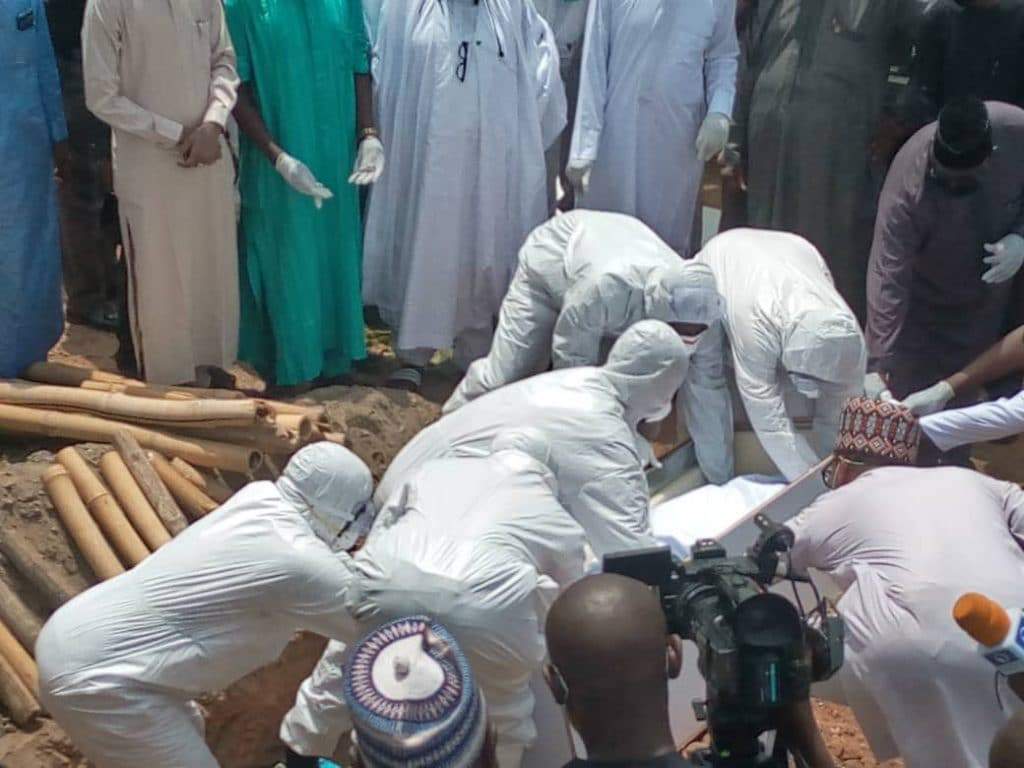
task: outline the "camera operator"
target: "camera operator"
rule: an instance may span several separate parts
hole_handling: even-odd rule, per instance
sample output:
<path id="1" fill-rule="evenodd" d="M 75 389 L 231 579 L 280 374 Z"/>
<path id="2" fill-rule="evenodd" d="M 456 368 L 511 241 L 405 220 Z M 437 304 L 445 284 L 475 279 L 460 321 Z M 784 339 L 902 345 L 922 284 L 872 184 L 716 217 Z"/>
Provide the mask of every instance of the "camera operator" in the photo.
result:
<path id="1" fill-rule="evenodd" d="M 961 468 L 914 469 L 919 432 L 914 418 L 904 406 L 856 398 L 846 405 L 833 462 L 825 473 L 833 492 L 825 494 L 788 525 L 795 535 L 791 566 L 798 575 L 812 568 L 829 573 L 844 593 L 836 606 L 846 625 L 843 689 L 879 761 L 902 755 L 908 768 L 983 766 L 997 731 L 1020 705 L 1012 691 L 1024 690 L 1022 680 L 996 681 L 994 668 L 978 651 L 976 642 L 952 622 L 952 609 L 960 595 L 976 591 L 1005 606 L 1019 606 L 1024 573 L 1024 493 L 1018 485 L 1000 482 Z"/>
<path id="2" fill-rule="evenodd" d="M 669 723 L 668 682 L 681 674 L 682 640 L 676 635 L 669 635 L 663 611 L 655 591 L 638 581 L 610 573 L 587 578 L 568 588 L 553 605 L 547 619 L 546 632 L 550 661 L 545 668 L 545 677 L 552 694 L 584 741 L 589 758 L 572 760 L 565 768 L 685 768 L 693 764 L 680 756 Z M 800 747 L 801 754 L 812 768 L 832 768 L 834 764 L 816 728 L 808 701 L 786 714 L 786 738 Z"/>

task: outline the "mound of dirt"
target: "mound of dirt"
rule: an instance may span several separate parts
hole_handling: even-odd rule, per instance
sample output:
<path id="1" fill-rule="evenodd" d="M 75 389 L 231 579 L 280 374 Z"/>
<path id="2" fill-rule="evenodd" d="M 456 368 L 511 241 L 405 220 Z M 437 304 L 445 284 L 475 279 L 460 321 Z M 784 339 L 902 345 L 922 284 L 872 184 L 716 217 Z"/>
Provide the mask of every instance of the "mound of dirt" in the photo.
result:
<path id="1" fill-rule="evenodd" d="M 282 717 L 292 703 L 299 683 L 310 673 L 326 641 L 314 636 L 298 635 L 278 662 L 249 676 L 227 690 L 213 695 L 203 702 L 208 714 L 208 739 L 224 768 L 267 768 L 282 754 L 276 734 Z M 88 566 L 72 546 L 42 486 L 41 477 L 63 444 L 53 442 L 41 446 L 38 439 L 22 442 L 4 438 L 0 445 L 0 537 L 16 537 L 30 544 L 68 592 L 78 593 L 97 581 Z M 333 387 L 312 393 L 307 398 L 324 404 L 333 427 L 348 434 L 349 447 L 365 461 L 378 480 L 403 445 L 439 416 L 439 407 L 417 396 L 401 392 L 360 387 Z M 54 722 L 44 719 L 33 732 L 20 731 L 0 713 L 0 763 L 6 768 L 83 768 L 86 764 Z M 49 612 L 29 582 L 0 557 L 0 577 L 8 582 L 42 618 Z M 110 447 L 86 444 L 78 445 L 87 459 L 95 463 Z"/>

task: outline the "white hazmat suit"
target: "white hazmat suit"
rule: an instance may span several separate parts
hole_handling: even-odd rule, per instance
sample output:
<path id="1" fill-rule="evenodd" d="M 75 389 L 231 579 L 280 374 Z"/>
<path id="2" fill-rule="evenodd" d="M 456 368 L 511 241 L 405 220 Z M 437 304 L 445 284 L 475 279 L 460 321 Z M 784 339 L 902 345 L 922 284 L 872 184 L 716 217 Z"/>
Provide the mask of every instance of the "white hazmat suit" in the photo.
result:
<path id="1" fill-rule="evenodd" d="M 364 298 L 396 332 L 395 345 L 407 363 L 426 364 L 434 350 L 456 346 L 460 365 L 485 354 L 492 327 L 515 268 L 515 253 L 530 231 L 548 216 L 545 152 L 565 126 L 565 96 L 560 77 L 558 51 L 550 28 L 527 0 L 375 0 L 367 9 L 374 35 L 373 72 L 376 84 L 380 130 L 389 158 L 383 175 L 373 186 L 367 214 L 364 255 Z"/>
<path id="2" fill-rule="evenodd" d="M 555 368 L 599 365 L 602 361 L 602 344 L 643 319 L 708 326 L 691 348 L 690 368 L 680 393 L 680 411 L 693 438 L 701 468 L 712 483 L 721 484 L 732 478 L 733 409 L 723 367 L 723 304 L 710 269 L 706 265 L 684 261 L 647 226 L 628 215 L 578 210 L 553 218 L 532 233 L 521 250 L 518 269 L 504 301 L 489 355 L 475 362 L 443 409 L 447 414 L 490 391 L 544 371 L 552 360 Z"/>
<path id="3" fill-rule="evenodd" d="M 846 661 L 839 680 L 879 762 L 902 755 L 908 768 L 985 768 L 992 739 L 1011 714 L 999 705 L 993 666 L 977 651 L 977 644 L 953 622 L 953 605 L 966 592 L 979 592 L 1009 607 L 1020 606 L 1024 576 L 1024 492 L 1015 484 L 1000 482 L 961 468 L 919 469 L 890 467 L 872 470 L 836 491 L 823 496 L 789 524 L 796 536 L 791 565 L 800 573 L 810 567 L 830 573 L 845 593 L 836 605 L 846 624 Z M 1002 702 L 1009 708 L 1016 697 L 1001 684 Z"/>
<path id="4" fill-rule="evenodd" d="M 649 491 L 644 469 L 651 448 L 637 430 L 639 423 L 665 413 L 685 377 L 688 366 L 688 351 L 679 336 L 667 324 L 647 319 L 630 327 L 614 345 L 604 366 L 554 371 L 503 387 L 472 402 L 419 433 L 397 456 L 379 485 L 376 497 L 382 504 L 410 474 L 427 461 L 461 451 L 487 452 L 495 436 L 512 427 L 532 427 L 541 431 L 551 444 L 552 460 L 562 502 L 586 532 L 590 544 L 596 554 L 654 545 L 648 521 Z"/>
<path id="5" fill-rule="evenodd" d="M 735 98 L 739 50 L 735 29 L 736 0 L 602 0 L 591 4 L 586 31 L 579 98 L 569 168 L 591 168 L 589 184 L 578 202 L 580 207 L 621 212 L 637 216 L 656 231 L 672 248 L 683 254 L 690 254 L 691 233 L 704 163 L 698 156 L 697 138 L 706 116 L 712 113 L 727 126 Z"/>
<path id="6" fill-rule="evenodd" d="M 204 741 L 202 718 L 191 701 L 206 692 L 220 690 L 249 673 L 277 659 L 296 631 L 308 630 L 330 637 L 350 637 L 356 626 L 343 604 L 352 579 L 347 555 L 331 551 L 340 534 L 359 514 L 367 514 L 373 484 L 370 472 L 358 458 L 339 446 L 322 442 L 296 454 L 277 483 L 252 483 L 215 512 L 196 523 L 129 572 L 90 589 L 58 610 L 43 628 L 36 645 L 41 702 L 88 759 L 105 768 L 216 768 L 218 763 Z"/>
<path id="7" fill-rule="evenodd" d="M 560 589 L 582 576 L 585 538 L 581 528 L 559 503 L 547 443 L 541 434 L 526 430 L 497 437 L 491 456 L 454 456 L 427 462 L 398 487 L 381 514 L 366 546 L 352 560 L 356 576 L 349 607 L 366 633 L 385 622 L 408 615 L 426 615 L 448 627 L 466 654 L 486 699 L 489 718 L 497 732 L 500 768 L 515 768 L 537 734 L 531 719 L 534 701 L 529 682 L 544 658 L 543 631 L 547 608 Z M 342 678 L 348 645 L 332 641 L 311 677 L 302 684 L 295 705 L 282 723 L 281 738 L 296 752 L 307 756 L 332 755 L 340 737 L 352 727 L 343 699 Z"/>
<path id="8" fill-rule="evenodd" d="M 863 334 L 852 311 L 840 296 L 822 256 L 809 242 L 793 234 L 738 228 L 714 237 L 696 258 L 711 268 L 726 307 L 725 329 L 731 346 L 737 386 L 751 424 L 765 450 L 788 481 L 795 480 L 832 451 L 846 399 L 862 394 L 866 363 L 866 349 Z M 811 444 L 798 432 L 783 396 L 790 387 L 816 402 Z"/>

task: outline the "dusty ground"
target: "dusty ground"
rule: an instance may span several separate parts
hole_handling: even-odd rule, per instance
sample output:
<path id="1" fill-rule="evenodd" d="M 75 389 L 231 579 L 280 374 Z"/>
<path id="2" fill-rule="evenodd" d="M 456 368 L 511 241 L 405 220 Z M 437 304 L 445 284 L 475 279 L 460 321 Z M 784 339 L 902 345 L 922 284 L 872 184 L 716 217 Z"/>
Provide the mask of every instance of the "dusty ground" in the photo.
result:
<path id="1" fill-rule="evenodd" d="M 379 388 L 396 364 L 389 352 L 387 334 L 377 332 L 370 335 L 371 359 L 352 378 L 357 386 L 335 387 L 314 392 L 309 398 L 327 404 L 329 419 L 348 435 L 352 448 L 379 478 L 398 451 L 418 431 L 438 416 L 438 406 L 453 388 L 458 375 L 449 362 L 428 370 L 423 397 Z M 208 740 L 224 768 L 268 768 L 280 755 L 276 735 L 280 721 L 292 702 L 299 683 L 310 672 L 325 642 L 313 636 L 298 636 L 279 661 L 202 702 L 208 714 Z M 94 580 L 85 562 L 73 551 L 40 484 L 40 477 L 61 445 L 0 441 L 0 535 L 26 538 L 55 570 L 62 583 L 71 591 L 86 589 Z M 46 719 L 31 733 L 22 732 L 0 714 L 0 764 L 6 768 L 84 768 L 85 763 L 56 726 Z M 821 702 L 815 706 L 825 737 L 843 768 L 883 768 L 873 760 L 850 710 Z M 112 370 L 117 345 L 112 335 L 73 325 L 51 357 L 64 362 Z M 0 578 L 8 580 L 43 617 L 46 611 L 29 586 L 0 559 Z M 240 386 L 259 391 L 263 383 L 250 370 L 235 368 Z M 94 461 L 103 450 L 97 446 L 83 446 L 84 454 Z M 883 767 L 898 768 L 898 762 Z"/>

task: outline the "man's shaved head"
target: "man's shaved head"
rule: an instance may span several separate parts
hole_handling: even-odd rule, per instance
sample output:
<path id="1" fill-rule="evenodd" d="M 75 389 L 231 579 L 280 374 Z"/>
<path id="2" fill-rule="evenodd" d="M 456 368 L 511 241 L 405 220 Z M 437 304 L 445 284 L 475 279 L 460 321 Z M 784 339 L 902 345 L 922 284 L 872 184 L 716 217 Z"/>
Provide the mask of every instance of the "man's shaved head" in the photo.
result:
<path id="1" fill-rule="evenodd" d="M 681 664 L 681 643 L 677 637 L 669 635 L 659 599 L 653 589 L 638 581 L 610 573 L 585 578 L 567 589 L 552 606 L 547 619 L 546 634 L 551 666 L 546 672 L 556 700 L 565 705 L 592 758 L 609 759 L 652 754 L 674 749 L 667 717 L 668 679 L 678 675 Z"/>
<path id="2" fill-rule="evenodd" d="M 1020 712 L 1011 719 L 998 733 L 991 748 L 989 758 L 989 768 L 1020 768 L 1024 763 L 1024 712 Z"/>
<path id="3" fill-rule="evenodd" d="M 636 580 L 614 574 L 600 574 L 580 581 L 568 588 L 550 610 L 546 626 L 547 642 L 551 660 L 561 673 L 571 691 L 618 689 L 625 685 L 636 685 L 638 681 L 665 680 L 666 624 L 657 595 L 650 587 Z"/>

